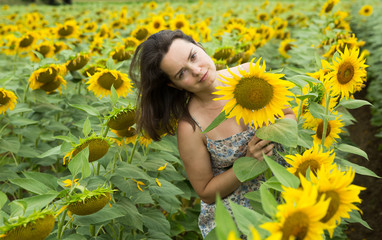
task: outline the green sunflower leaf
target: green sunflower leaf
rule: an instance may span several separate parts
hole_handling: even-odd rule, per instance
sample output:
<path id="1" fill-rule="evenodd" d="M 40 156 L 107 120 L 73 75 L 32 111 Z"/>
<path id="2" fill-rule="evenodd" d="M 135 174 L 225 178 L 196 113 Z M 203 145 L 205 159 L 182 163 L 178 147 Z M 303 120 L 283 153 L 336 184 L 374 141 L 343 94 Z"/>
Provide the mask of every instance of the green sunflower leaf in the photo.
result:
<path id="1" fill-rule="evenodd" d="M 80 110 L 82 110 L 86 112 L 90 115 L 95 116 L 100 116 L 100 114 L 98 110 L 98 109 L 95 108 L 89 105 L 74 104 L 70 104 L 69 102 L 69 105 Z"/>
<path id="2" fill-rule="evenodd" d="M 256 136 L 262 139 L 268 140 L 279 143 L 285 146 L 290 147 L 297 147 L 298 140 L 297 127 L 297 123 L 296 121 L 292 119 L 285 118 L 283 119 L 277 119 L 274 124 L 271 124 L 267 126 L 265 126 L 261 128 L 256 131 Z"/>
<path id="3" fill-rule="evenodd" d="M 69 163 L 68 167 L 73 177 L 73 178 L 79 174 L 80 173 L 82 174 L 82 178 L 86 178 L 86 177 L 90 176 L 91 172 L 88 160 L 89 152 L 89 147 L 87 147 L 84 149 L 75 156 L 73 157 Z"/>
<path id="4" fill-rule="evenodd" d="M 217 126 L 227 119 L 226 116 L 225 112 L 224 111 L 220 113 L 212 122 L 202 133 L 206 133 L 217 127 Z"/>
<path id="5" fill-rule="evenodd" d="M 83 125 L 83 127 L 82 131 L 85 137 L 87 137 L 91 131 L 91 124 L 89 118 L 87 117 Z"/>
<path id="6" fill-rule="evenodd" d="M 352 167 L 356 173 L 361 175 L 370 176 L 378 178 L 382 178 L 375 173 L 369 169 L 365 167 L 358 165 L 347 160 L 339 158 L 336 158 L 336 162 L 340 165 L 342 169 L 346 170 L 347 167 Z"/>
<path id="7" fill-rule="evenodd" d="M 232 231 L 234 231 L 237 237 L 240 236 L 240 235 L 232 218 L 228 211 L 224 205 L 220 197 L 221 196 L 217 196 L 216 201 L 216 210 L 215 214 L 216 230 L 216 234 L 219 240 L 226 240 L 228 235 Z"/>
<path id="8" fill-rule="evenodd" d="M 341 144 L 337 146 L 337 149 L 340 151 L 355 154 L 363 157 L 369 160 L 368 157 L 367 153 L 360 149 L 360 148 L 346 144 Z"/>
<path id="9" fill-rule="evenodd" d="M 339 103 L 337 107 L 340 106 L 342 106 L 348 109 L 354 109 L 367 105 L 372 105 L 371 103 L 365 100 L 353 99 L 342 99 Z"/>
<path id="10" fill-rule="evenodd" d="M 268 165 L 264 161 L 260 161 L 251 157 L 241 157 L 234 162 L 233 167 L 234 172 L 237 178 L 242 182 L 244 182 L 253 179 L 268 169 Z"/>
<path id="11" fill-rule="evenodd" d="M 264 158 L 275 177 L 278 179 L 283 186 L 288 187 L 296 188 L 299 186 L 300 182 L 298 178 L 287 170 L 285 170 L 287 169 L 276 162 L 271 158 L 263 154 Z"/>
<path id="12" fill-rule="evenodd" d="M 262 184 L 260 187 L 260 193 L 262 206 L 264 211 L 270 216 L 274 216 L 277 212 L 277 202 L 272 194 L 268 191 L 267 187 Z"/>

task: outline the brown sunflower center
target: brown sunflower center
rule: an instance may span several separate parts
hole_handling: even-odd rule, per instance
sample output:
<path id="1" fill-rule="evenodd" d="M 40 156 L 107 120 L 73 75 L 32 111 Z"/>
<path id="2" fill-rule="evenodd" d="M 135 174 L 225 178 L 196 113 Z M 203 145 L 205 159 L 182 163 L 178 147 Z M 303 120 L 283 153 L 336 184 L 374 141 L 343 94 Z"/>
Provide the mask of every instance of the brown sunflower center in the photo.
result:
<path id="1" fill-rule="evenodd" d="M 318 125 L 316 133 L 318 138 L 321 139 L 322 139 L 323 131 L 323 125 L 324 125 L 323 121 Z M 328 123 L 327 125 L 326 136 L 329 136 L 331 129 L 329 122 Z"/>
<path id="2" fill-rule="evenodd" d="M 306 160 L 298 166 L 297 170 L 295 174 L 295 175 L 299 177 L 299 173 L 301 173 L 304 177 L 306 174 L 306 172 L 309 167 L 310 169 L 313 173 L 317 172 L 318 169 L 320 169 L 320 165 L 317 160 L 311 159 L 307 159 L 309 160 Z"/>
<path id="3" fill-rule="evenodd" d="M 111 86 L 114 86 L 115 89 L 117 89 L 122 86 L 123 82 L 120 77 L 119 74 L 117 78 L 111 73 L 110 72 L 106 72 L 98 78 L 98 84 L 103 88 L 109 90 L 111 89 Z"/>
<path id="4" fill-rule="evenodd" d="M 177 21 L 179 22 L 176 22 L 175 27 L 178 29 L 182 29 L 180 28 L 184 27 L 185 24 L 181 21 Z"/>
<path id="5" fill-rule="evenodd" d="M 45 57 L 46 57 L 48 53 L 49 53 L 51 48 L 49 48 L 51 47 L 47 45 L 43 45 L 41 46 L 36 50 L 43 55 Z"/>
<path id="6" fill-rule="evenodd" d="M 226 59 L 230 57 L 233 51 L 231 48 L 224 48 L 219 50 L 212 56 L 216 59 L 221 60 L 222 60 Z"/>
<path id="7" fill-rule="evenodd" d="M 34 37 L 30 35 L 26 35 L 28 36 L 23 37 L 19 44 L 19 46 L 24 48 L 30 46 L 33 42 L 34 41 Z"/>
<path id="8" fill-rule="evenodd" d="M 80 215 L 89 215 L 99 211 L 100 210 L 110 201 L 110 195 L 111 194 L 107 193 L 104 195 L 95 196 L 88 198 L 87 197 L 84 201 L 80 200 L 79 202 L 70 203 L 68 206 L 69 211 L 70 211 L 75 214 Z"/>
<path id="9" fill-rule="evenodd" d="M 301 212 L 296 212 L 286 218 L 282 231 L 282 240 L 289 240 L 291 236 L 292 238 L 298 240 L 304 240 L 308 232 L 309 226 L 309 219 L 307 215 Z"/>
<path id="10" fill-rule="evenodd" d="M 113 129 L 115 130 L 119 130 L 126 129 L 132 126 L 135 122 L 136 111 L 134 110 L 128 110 L 119 113 L 113 118 L 111 118 L 108 122 L 108 126 Z"/>
<path id="11" fill-rule="evenodd" d="M 39 88 L 47 92 L 51 92 L 55 90 L 59 87 L 61 83 L 59 79 L 60 78 L 55 78 L 54 80 L 46 83 Z"/>
<path id="12" fill-rule="evenodd" d="M 25 225 L 18 226 L 7 233 L 5 238 L 8 239 L 31 239 L 31 236 L 33 236 L 33 239 L 44 239 L 50 234 L 53 229 L 55 224 L 55 220 L 53 215 L 46 215 L 45 217 L 37 219 L 37 220 L 29 222 Z"/>
<path id="13" fill-rule="evenodd" d="M 91 139 L 87 141 L 80 145 L 74 150 L 72 155 L 73 157 L 88 146 L 89 146 L 89 157 L 88 161 L 91 162 L 95 161 L 99 159 L 105 155 L 108 151 L 109 147 L 109 145 L 106 140 L 95 138 L 96 139 Z"/>
<path id="14" fill-rule="evenodd" d="M 333 9 L 334 5 L 333 3 L 329 3 L 326 7 L 325 9 L 325 13 L 328 13 L 329 12 Z"/>
<path id="15" fill-rule="evenodd" d="M 0 105 L 4 105 L 8 103 L 10 100 L 10 99 L 4 92 L 0 92 Z"/>
<path id="16" fill-rule="evenodd" d="M 40 73 L 36 79 L 39 82 L 43 83 L 47 83 L 54 80 L 56 77 L 58 73 L 58 70 L 56 68 L 50 67 L 45 70 L 45 71 Z"/>
<path id="17" fill-rule="evenodd" d="M 148 34 L 148 30 L 145 28 L 140 28 L 135 35 L 136 39 L 140 40 L 140 41 L 145 39 L 146 38 Z"/>
<path id="18" fill-rule="evenodd" d="M 112 58 L 117 61 L 123 61 L 129 59 L 131 56 L 129 52 L 124 49 L 120 49 L 112 55 Z"/>
<path id="19" fill-rule="evenodd" d="M 86 55 L 81 55 L 76 58 L 70 61 L 67 65 L 67 69 L 71 71 L 79 70 L 80 69 L 85 66 L 88 62 L 89 61 L 89 57 Z"/>
<path id="20" fill-rule="evenodd" d="M 328 191 L 320 194 L 320 195 L 325 194 L 325 200 L 328 199 L 330 199 L 329 207 L 328 208 L 327 213 L 320 221 L 325 223 L 326 222 L 330 220 L 337 212 L 339 208 L 340 204 L 340 198 L 338 193 L 334 191 Z"/>
<path id="21" fill-rule="evenodd" d="M 155 29 L 159 29 L 161 25 L 160 22 L 156 21 L 158 22 L 155 22 L 153 26 Z"/>
<path id="22" fill-rule="evenodd" d="M 62 37 L 66 37 L 70 35 L 74 32 L 74 27 L 70 25 L 67 25 L 63 27 L 58 30 L 58 34 Z"/>
<path id="23" fill-rule="evenodd" d="M 247 109 L 252 110 L 257 110 L 261 109 L 266 106 L 272 100 L 273 96 L 273 89 L 272 85 L 265 80 L 260 78 L 252 77 L 250 78 L 242 78 L 235 88 L 234 93 L 235 98 L 238 104 Z"/>
<path id="24" fill-rule="evenodd" d="M 345 84 L 352 80 L 352 79 L 354 75 L 354 66 L 349 62 L 345 62 L 341 64 L 338 70 L 337 77 L 338 80 L 340 84 Z"/>

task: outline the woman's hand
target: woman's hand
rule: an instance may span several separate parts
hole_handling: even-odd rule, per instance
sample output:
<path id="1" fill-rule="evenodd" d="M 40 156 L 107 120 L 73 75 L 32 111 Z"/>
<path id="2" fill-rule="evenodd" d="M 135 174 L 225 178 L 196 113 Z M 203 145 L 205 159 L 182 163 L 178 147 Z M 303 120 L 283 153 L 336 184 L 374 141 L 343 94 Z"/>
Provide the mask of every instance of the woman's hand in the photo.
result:
<path id="1" fill-rule="evenodd" d="M 273 153 L 273 149 L 274 145 L 268 140 L 263 140 L 259 138 L 256 135 L 252 137 L 252 138 L 249 142 L 247 147 L 247 151 L 246 156 L 248 157 L 252 157 L 260 161 L 264 160 L 263 153 L 268 156 L 271 156 Z"/>

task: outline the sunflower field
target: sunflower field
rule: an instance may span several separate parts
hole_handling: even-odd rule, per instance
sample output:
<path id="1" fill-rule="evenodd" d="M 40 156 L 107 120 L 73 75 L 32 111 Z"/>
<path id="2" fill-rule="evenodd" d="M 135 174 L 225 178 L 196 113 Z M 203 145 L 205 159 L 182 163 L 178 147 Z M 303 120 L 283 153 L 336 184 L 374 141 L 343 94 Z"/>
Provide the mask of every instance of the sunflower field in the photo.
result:
<path id="1" fill-rule="evenodd" d="M 238 159 L 233 166 L 236 175 L 242 183 L 264 174 L 260 189 L 246 194 L 252 205 L 251 209 L 230 202 L 233 215 L 227 211 L 220 198 L 216 199 L 216 227 L 205 239 L 348 239 L 347 231 L 349 223 L 359 223 L 365 228 L 372 229 L 362 218 L 362 200 L 359 195 L 366 188 L 352 183 L 356 174 L 378 179 L 378 175 L 369 169 L 349 160 L 349 154 L 361 155 L 367 161 L 375 161 L 351 141 L 346 127 L 356 122 L 349 110 L 373 104 L 373 125 L 382 127 L 382 73 L 381 62 L 382 6 L 379 0 L 289 1 L 285 0 L 239 1 L 73 1 L 72 5 L 49 6 L 41 3 L 2 4 L 0 9 L 0 240 L 81 239 L 203 239 L 197 224 L 201 201 L 188 181 L 177 147 L 176 136 L 164 135 L 160 141 L 154 141 L 135 128 L 137 90 L 128 75 L 131 58 L 137 46 L 152 34 L 165 29 L 180 29 L 202 44 L 219 70 L 252 61 L 248 78 L 277 80 L 280 84 L 238 85 L 243 78 L 234 75 L 226 80 L 230 88 L 240 89 L 239 97 L 225 88 L 216 93 L 232 100 L 210 126 L 209 130 L 228 117 L 243 118 L 245 122 L 255 121 L 258 137 L 282 144 L 286 152 L 281 154 L 288 164 L 286 168 L 277 163 L 272 156 L 260 161 L 245 157 Z M 297 122 L 284 118 L 278 110 L 265 104 L 251 94 L 257 95 L 277 106 L 290 105 L 297 116 Z M 368 94 L 369 101 L 355 99 L 354 94 L 360 91 L 369 83 Z"/>

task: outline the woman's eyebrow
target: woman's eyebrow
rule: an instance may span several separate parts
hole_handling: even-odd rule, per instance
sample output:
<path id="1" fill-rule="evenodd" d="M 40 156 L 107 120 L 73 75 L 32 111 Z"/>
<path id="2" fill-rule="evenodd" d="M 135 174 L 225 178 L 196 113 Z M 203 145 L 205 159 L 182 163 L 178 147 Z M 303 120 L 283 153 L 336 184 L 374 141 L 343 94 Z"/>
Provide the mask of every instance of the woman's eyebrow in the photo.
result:
<path id="1" fill-rule="evenodd" d="M 192 47 L 187 60 L 189 61 L 191 58 L 193 53 L 193 49 Z M 181 68 L 174 76 L 174 78 L 177 78 L 177 75 L 179 75 L 183 68 Z"/>

